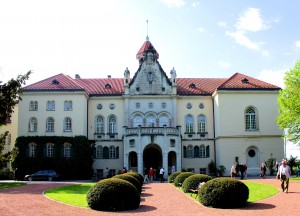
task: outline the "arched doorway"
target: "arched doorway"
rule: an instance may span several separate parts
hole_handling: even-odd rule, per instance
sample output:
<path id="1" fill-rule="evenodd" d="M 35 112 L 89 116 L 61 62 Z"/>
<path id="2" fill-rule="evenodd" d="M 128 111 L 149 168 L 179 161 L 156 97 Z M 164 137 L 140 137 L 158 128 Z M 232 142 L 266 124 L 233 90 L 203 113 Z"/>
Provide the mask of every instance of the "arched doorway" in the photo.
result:
<path id="1" fill-rule="evenodd" d="M 127 168 L 130 170 L 138 172 L 136 171 L 138 171 L 137 162 L 137 153 L 135 152 L 130 152 L 129 154 L 128 161 L 129 159 L 128 163 L 129 167 Z"/>
<path id="2" fill-rule="evenodd" d="M 174 151 L 170 151 L 168 154 L 168 174 L 172 173 L 172 166 L 176 167 L 175 168 L 175 171 L 177 171 L 176 158 L 176 153 Z"/>
<path id="3" fill-rule="evenodd" d="M 160 167 L 162 167 L 162 151 L 160 147 L 158 145 L 154 144 L 150 144 L 146 146 L 143 153 L 143 159 L 144 169 L 148 170 L 151 166 L 155 171 L 155 177 L 158 178 L 159 172 Z"/>

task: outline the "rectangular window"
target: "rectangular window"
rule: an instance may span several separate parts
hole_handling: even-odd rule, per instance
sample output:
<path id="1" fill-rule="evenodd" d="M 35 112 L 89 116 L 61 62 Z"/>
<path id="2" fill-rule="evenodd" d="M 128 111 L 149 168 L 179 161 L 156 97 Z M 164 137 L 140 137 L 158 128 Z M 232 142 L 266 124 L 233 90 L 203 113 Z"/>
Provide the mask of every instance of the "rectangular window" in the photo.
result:
<path id="1" fill-rule="evenodd" d="M 200 169 L 200 174 L 206 174 L 206 168 L 200 168 L 199 171 Z"/>
<path id="2" fill-rule="evenodd" d="M 67 111 L 71 111 L 72 109 L 72 101 L 65 101 L 64 104 L 64 110 Z"/>
<path id="3" fill-rule="evenodd" d="M 187 168 L 187 171 L 190 172 L 194 173 L 194 168 Z"/>
<path id="4" fill-rule="evenodd" d="M 170 141 L 170 147 L 175 147 L 175 141 L 176 140 L 172 139 Z"/>
<path id="5" fill-rule="evenodd" d="M 133 139 L 129 141 L 130 145 L 130 147 L 134 148 L 135 146 L 135 140 Z"/>
<path id="6" fill-rule="evenodd" d="M 55 101 L 47 101 L 47 111 L 55 111 Z"/>
<path id="7" fill-rule="evenodd" d="M 29 110 L 32 111 L 37 111 L 38 109 L 38 102 L 36 101 L 30 101 L 30 103 Z"/>

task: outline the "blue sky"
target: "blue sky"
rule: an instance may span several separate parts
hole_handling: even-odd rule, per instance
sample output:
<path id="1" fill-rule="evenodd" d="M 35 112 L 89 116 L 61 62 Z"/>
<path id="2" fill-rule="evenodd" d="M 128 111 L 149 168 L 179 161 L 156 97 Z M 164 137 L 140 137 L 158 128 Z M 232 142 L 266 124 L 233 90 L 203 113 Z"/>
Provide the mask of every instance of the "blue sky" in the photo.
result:
<path id="1" fill-rule="evenodd" d="M 214 0 L 210 1 L 198 0 L 193 1 L 175 0 L 111 0 L 107 1 L 91 0 L 12 0 L 8 1 L 0 0 L 0 80 L 5 81 L 29 70 L 34 72 L 27 83 L 30 84 L 59 73 L 63 73 L 72 76 L 79 73 L 82 78 L 115 77 L 122 77 L 124 71 L 128 66 L 132 77 L 138 68 L 138 62 L 134 57 L 144 42 L 147 35 L 147 29 L 146 20 L 148 20 L 148 34 L 152 43 L 160 55 L 159 61 L 165 71 L 168 75 L 173 66 L 177 72 L 178 77 L 217 77 L 226 78 L 238 72 L 284 87 L 283 82 L 284 72 L 292 68 L 300 53 L 300 2 L 296 0 L 286 1 L 262 0 Z"/>

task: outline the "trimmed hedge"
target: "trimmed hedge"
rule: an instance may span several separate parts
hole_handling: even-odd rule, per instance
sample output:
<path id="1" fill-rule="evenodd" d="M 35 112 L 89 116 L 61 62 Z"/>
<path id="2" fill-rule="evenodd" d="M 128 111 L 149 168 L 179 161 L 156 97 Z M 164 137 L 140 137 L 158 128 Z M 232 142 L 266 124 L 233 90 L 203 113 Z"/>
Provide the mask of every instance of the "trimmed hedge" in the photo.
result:
<path id="1" fill-rule="evenodd" d="M 142 187 L 143 184 L 144 182 L 144 177 L 140 174 L 138 172 L 134 172 L 130 171 L 130 172 L 125 173 L 131 175 L 136 178 L 137 178 L 137 179 Z"/>
<path id="2" fill-rule="evenodd" d="M 97 183 L 91 188 L 87 194 L 87 202 L 91 209 L 102 211 L 117 211 L 130 210 L 138 208 L 140 204 L 140 195 L 137 189 L 130 183 L 128 181 L 116 178 L 111 178 L 102 180 Z"/>
<path id="3" fill-rule="evenodd" d="M 129 182 L 134 185 L 139 192 L 141 192 L 142 187 L 138 179 L 135 177 L 129 174 L 118 174 L 120 175 L 116 175 L 111 178 L 116 178 L 128 181 Z"/>
<path id="4" fill-rule="evenodd" d="M 207 175 L 201 174 L 197 174 L 190 176 L 184 180 L 183 184 L 182 185 L 183 191 L 186 193 L 190 189 L 196 190 L 201 182 L 206 182 L 213 179 L 212 178 L 212 177 Z"/>
<path id="5" fill-rule="evenodd" d="M 226 177 L 227 178 L 221 177 L 223 178 L 216 178 L 209 181 L 205 184 L 199 189 L 198 194 L 199 200 L 203 205 L 208 206 L 215 208 L 237 208 L 245 206 L 247 202 L 249 195 L 249 190 L 247 186 L 242 182 L 235 179 L 230 178 Z"/>
<path id="6" fill-rule="evenodd" d="M 168 181 L 170 183 L 174 183 L 175 178 L 180 174 L 183 172 L 175 172 L 173 173 L 170 175 L 169 174 Z"/>
<path id="7" fill-rule="evenodd" d="M 190 172 L 184 172 L 180 173 L 174 180 L 174 183 L 176 187 L 182 186 L 183 183 L 185 179 L 189 177 L 190 176 L 195 175 L 194 173 Z"/>

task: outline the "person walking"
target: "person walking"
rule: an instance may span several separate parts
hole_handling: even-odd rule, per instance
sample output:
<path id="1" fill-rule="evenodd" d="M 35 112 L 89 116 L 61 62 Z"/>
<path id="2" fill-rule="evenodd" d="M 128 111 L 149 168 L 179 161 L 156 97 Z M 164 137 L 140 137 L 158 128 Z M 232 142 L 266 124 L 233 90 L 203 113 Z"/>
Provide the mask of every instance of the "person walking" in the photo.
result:
<path id="1" fill-rule="evenodd" d="M 236 170 L 235 165 L 232 165 L 230 173 L 232 179 L 233 178 L 234 178 L 236 174 Z"/>
<path id="2" fill-rule="evenodd" d="M 284 159 L 283 159 L 276 176 L 277 179 L 280 179 L 281 183 L 281 187 L 283 192 L 286 191 L 284 192 L 288 193 L 289 181 L 289 179 L 291 175 L 291 170 L 289 166 L 287 165 L 287 161 Z"/>
<path id="3" fill-rule="evenodd" d="M 261 173 L 260 177 L 265 178 L 266 178 L 266 167 L 265 163 L 262 163 L 261 168 Z"/>
<path id="4" fill-rule="evenodd" d="M 160 175 L 160 182 L 163 183 L 164 181 L 164 171 L 163 167 L 161 167 L 159 175 Z"/>
<path id="5" fill-rule="evenodd" d="M 148 177 L 148 173 L 149 173 L 148 169 L 145 168 L 144 175 L 144 183 L 149 183 L 150 182 Z"/>
<path id="6" fill-rule="evenodd" d="M 149 171 L 148 175 L 149 173 L 149 179 L 151 184 L 153 181 L 154 171 L 152 167 L 150 167 Z"/>

